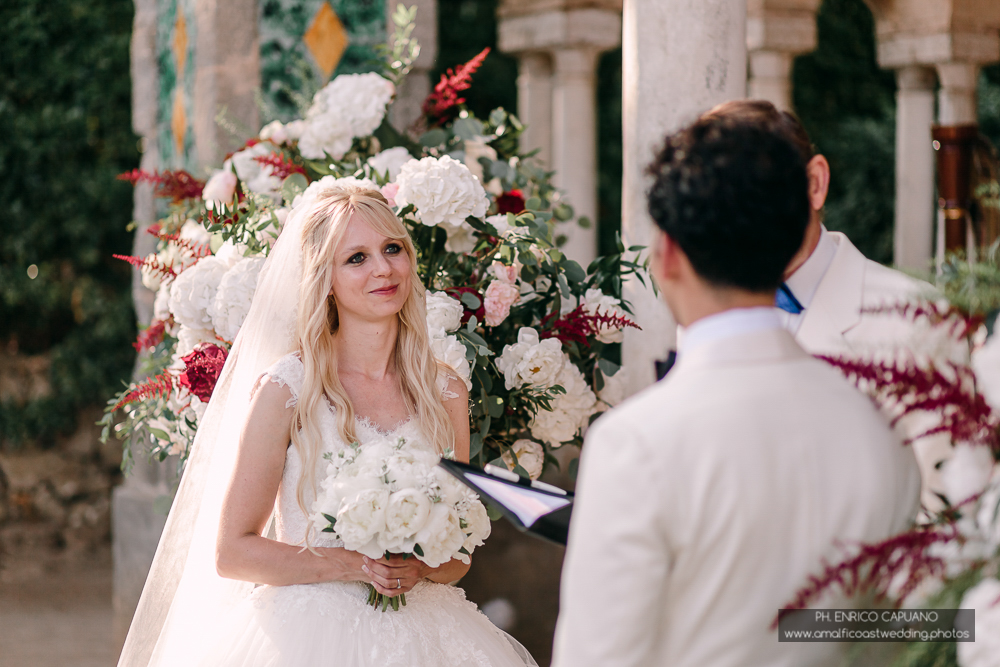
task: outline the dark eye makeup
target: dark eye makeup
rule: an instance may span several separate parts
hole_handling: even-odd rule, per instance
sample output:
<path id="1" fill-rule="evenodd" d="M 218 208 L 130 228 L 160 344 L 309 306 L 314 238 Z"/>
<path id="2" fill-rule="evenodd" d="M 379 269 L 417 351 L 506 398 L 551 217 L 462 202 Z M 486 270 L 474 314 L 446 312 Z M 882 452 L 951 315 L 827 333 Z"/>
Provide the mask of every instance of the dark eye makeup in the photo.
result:
<path id="1" fill-rule="evenodd" d="M 395 255 L 401 253 L 403 249 L 402 245 L 396 242 L 390 242 L 385 247 L 384 252 L 391 255 Z M 351 255 L 347 260 L 347 264 L 361 264 L 365 259 L 365 254 L 361 252 L 358 252 Z"/>

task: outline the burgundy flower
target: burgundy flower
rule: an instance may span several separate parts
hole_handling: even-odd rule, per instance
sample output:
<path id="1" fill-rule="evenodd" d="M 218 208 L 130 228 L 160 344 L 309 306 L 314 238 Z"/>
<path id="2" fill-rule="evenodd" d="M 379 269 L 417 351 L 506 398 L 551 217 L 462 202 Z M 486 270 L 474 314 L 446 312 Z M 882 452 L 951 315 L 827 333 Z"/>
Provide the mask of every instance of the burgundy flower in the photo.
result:
<path id="1" fill-rule="evenodd" d="M 515 189 L 498 196 L 496 201 L 498 209 L 498 214 L 503 214 L 510 213 L 519 214 L 524 210 L 525 204 L 525 200 L 521 191 L 517 189 Z"/>
<path id="2" fill-rule="evenodd" d="M 228 355 L 227 351 L 216 345 L 208 343 L 198 345 L 192 352 L 182 358 L 185 364 L 185 369 L 180 375 L 178 379 L 180 385 L 186 388 L 203 402 L 208 402 L 212 394 Z"/>

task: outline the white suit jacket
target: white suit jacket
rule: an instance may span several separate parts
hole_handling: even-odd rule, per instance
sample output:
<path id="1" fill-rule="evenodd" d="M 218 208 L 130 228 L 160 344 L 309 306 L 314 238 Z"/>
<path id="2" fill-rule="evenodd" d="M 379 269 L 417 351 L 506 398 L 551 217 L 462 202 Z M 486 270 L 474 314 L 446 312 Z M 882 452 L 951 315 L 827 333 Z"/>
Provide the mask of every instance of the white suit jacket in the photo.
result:
<path id="1" fill-rule="evenodd" d="M 935 295 L 931 285 L 867 259 L 842 232 L 830 232 L 837 245 L 836 255 L 821 281 L 809 307 L 804 312 L 796 340 L 811 354 L 868 358 L 902 350 L 930 349 L 957 362 L 968 362 L 967 351 L 948 340 L 944 333 L 930 331 L 927 326 L 899 316 L 868 314 L 863 310 L 902 303 Z M 935 494 L 943 491 L 940 479 L 940 463 L 951 457 L 952 447 L 946 433 L 916 441 L 913 446 L 924 481 L 923 503 L 930 508 L 939 509 L 943 505 Z M 936 419 L 932 415 L 912 416 L 902 423 L 900 431 L 905 436 L 914 436 L 926 430 Z"/>
<path id="2" fill-rule="evenodd" d="M 906 527 L 918 508 L 919 476 L 911 451 L 901 445 L 869 400 L 826 364 L 809 356 L 786 331 L 776 329 L 738 335 L 708 343 L 686 353 L 667 377 L 598 420 L 587 434 L 563 575 L 554 664 L 558 667 L 715 667 L 835 664 L 837 644 L 779 643 L 770 626 L 777 613 L 821 566 L 822 558 L 839 559 L 838 542 L 878 541 Z M 845 606 L 842 600 L 832 597 L 824 606 Z"/>

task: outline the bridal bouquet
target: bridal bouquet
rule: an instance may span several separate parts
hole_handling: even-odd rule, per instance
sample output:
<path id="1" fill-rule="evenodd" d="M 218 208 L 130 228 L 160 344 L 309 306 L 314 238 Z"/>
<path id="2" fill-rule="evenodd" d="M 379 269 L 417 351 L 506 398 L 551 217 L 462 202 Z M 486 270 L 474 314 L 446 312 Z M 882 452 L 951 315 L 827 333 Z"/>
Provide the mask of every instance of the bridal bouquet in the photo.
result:
<path id="1" fill-rule="evenodd" d="M 334 534 L 344 542 L 344 547 L 375 559 L 402 553 L 404 558 L 414 556 L 432 568 L 456 558 L 468 563 L 473 550 L 484 543 L 491 531 L 490 520 L 478 496 L 437 466 L 439 457 L 434 453 L 414 447 L 402 437 L 393 442 L 386 437 L 361 446 L 357 443 L 336 453 L 324 456 L 330 462 L 311 518 L 315 525 L 327 525 L 323 530 Z M 391 598 L 380 594 L 369 584 L 369 603 L 385 611 L 388 606 L 395 610 L 406 604 L 405 595 Z"/>
<path id="2" fill-rule="evenodd" d="M 565 197 L 550 184 L 551 173 L 519 150 L 520 120 L 499 107 L 482 120 L 465 111 L 460 94 L 489 50 L 445 75 L 425 102 L 423 117 L 404 134 L 387 123 L 387 109 L 417 50 L 411 35 L 415 11 L 400 8 L 394 16 L 398 28 L 382 72 L 341 75 L 316 92 L 300 120 L 269 122 L 204 182 L 183 171 L 123 174 L 131 183 L 152 183 L 156 195 L 169 201 L 169 215 L 147 231 L 158 239 L 158 251 L 145 257 L 121 257 L 140 269 L 144 285 L 156 292 L 154 319 L 134 343 L 146 361 L 147 381 L 130 386 L 109 402 L 104 438 L 113 430 L 126 441 L 126 463 L 134 443 L 143 439 L 160 460 L 174 453 L 184 461 L 222 365 L 247 313 L 263 263 L 292 207 L 305 205 L 327 188 L 354 183 L 380 190 L 408 228 L 417 250 L 418 271 L 427 289 L 428 326 L 434 354 L 462 377 L 471 394 L 471 462 L 503 465 L 533 479 L 557 461 L 551 451 L 565 445 L 581 445 L 584 430 L 595 417 L 623 398 L 619 343 L 630 321 L 628 304 L 621 299 L 622 277 L 634 273 L 644 280 L 644 266 L 635 259 L 641 248 L 618 245 L 616 253 L 595 259 L 586 269 L 559 249 L 564 225 L 578 224 Z"/>

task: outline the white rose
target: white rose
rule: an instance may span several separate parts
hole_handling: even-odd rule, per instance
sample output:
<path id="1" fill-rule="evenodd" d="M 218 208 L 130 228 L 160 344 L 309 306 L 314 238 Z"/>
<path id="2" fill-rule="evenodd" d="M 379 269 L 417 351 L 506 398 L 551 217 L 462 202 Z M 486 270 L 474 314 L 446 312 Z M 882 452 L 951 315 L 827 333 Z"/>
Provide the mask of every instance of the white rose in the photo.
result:
<path id="1" fill-rule="evenodd" d="M 431 334 L 430 346 L 435 358 L 446 364 L 453 369 L 466 384 L 467 389 L 471 390 L 471 368 L 466 356 L 466 348 L 455 335 L 439 335 L 444 332 L 439 329 Z"/>
<path id="2" fill-rule="evenodd" d="M 353 142 L 353 138 L 368 136 L 378 128 L 384 118 L 387 105 L 395 91 L 392 83 L 375 73 L 340 75 L 316 94 L 304 121 L 304 125 L 299 142 L 299 150 L 304 157 L 311 159 L 322 159 L 326 152 L 336 159 L 341 159 Z"/>
<path id="3" fill-rule="evenodd" d="M 443 503 L 436 503 L 432 508 L 430 515 L 424 526 L 415 536 L 415 541 L 420 547 L 424 555 L 416 557 L 431 567 L 437 567 L 455 557 L 465 541 L 466 537 L 461 528 L 459 517 L 453 508 L 447 506 Z"/>
<path id="4" fill-rule="evenodd" d="M 493 226 L 501 237 L 510 229 L 507 214 L 498 214 L 496 215 L 489 216 L 484 220 Z"/>
<path id="5" fill-rule="evenodd" d="M 403 165 L 414 159 L 406 148 L 400 146 L 387 149 L 369 158 L 367 162 L 379 175 L 383 175 L 387 174 L 389 182 L 396 180 Z"/>
<path id="6" fill-rule="evenodd" d="M 592 288 L 587 290 L 580 302 L 586 312 L 592 315 L 602 315 L 614 317 L 625 317 L 625 312 L 620 307 L 620 301 L 612 296 L 606 295 L 598 289 Z M 619 343 L 623 341 L 624 334 L 621 328 L 607 324 L 600 324 L 596 338 L 600 341 L 606 343 Z"/>
<path id="7" fill-rule="evenodd" d="M 347 177 L 337 178 L 333 176 L 326 176 L 309 185 L 304 192 L 296 196 L 292 204 L 292 209 L 302 206 L 310 204 L 320 197 L 323 193 L 331 190 L 347 186 L 354 186 L 379 191 L 377 184 L 369 179 L 360 179 L 353 177 Z"/>
<path id="8" fill-rule="evenodd" d="M 336 516 L 335 530 L 343 541 L 346 549 L 359 552 L 371 558 L 381 558 L 383 553 L 374 537 L 385 529 L 385 510 L 389 500 L 389 492 L 384 489 L 364 489 L 342 504 Z"/>
<path id="9" fill-rule="evenodd" d="M 424 225 L 433 226 L 444 224 L 459 228 L 469 216 L 483 218 L 490 203 L 482 186 L 465 165 L 448 156 L 439 158 L 429 157 L 408 162 L 402 166 L 397 182 L 399 189 L 394 198 L 399 208 L 412 203 L 416 208 L 416 216 Z"/>
<path id="10" fill-rule="evenodd" d="M 263 141 L 270 141 L 278 145 L 286 144 L 288 140 L 288 134 L 283 124 L 278 119 L 269 123 L 262 128 L 259 133 L 259 138 Z"/>
<path id="11" fill-rule="evenodd" d="M 249 310 L 260 272 L 266 259 L 260 257 L 242 259 L 226 272 L 221 280 L 212 306 L 209 310 L 215 331 L 226 341 L 234 341 Z"/>
<path id="12" fill-rule="evenodd" d="M 395 542 L 413 537 L 427 522 L 431 509 L 431 503 L 428 497 L 417 489 L 411 488 L 404 488 L 390 495 L 385 511 L 385 521 L 386 527 L 384 535 L 386 541 L 383 545 L 387 551 L 391 546 L 396 547 L 397 552 L 412 550 L 412 544 L 395 544 Z"/>
<path id="13" fill-rule="evenodd" d="M 274 173 L 274 168 L 269 165 L 262 165 L 256 158 L 265 157 L 274 153 L 273 146 L 266 142 L 262 142 L 238 152 L 231 157 L 231 161 L 238 177 L 251 192 L 274 197 L 278 196 L 282 185 L 281 181 Z"/>
<path id="14" fill-rule="evenodd" d="M 479 157 L 485 157 L 492 161 L 497 160 L 497 153 L 493 148 L 487 145 L 483 137 L 478 137 L 474 139 L 464 141 L 464 150 L 465 156 L 464 163 L 469 169 L 472 174 L 482 183 L 484 179 L 483 168 L 479 161 Z"/>
<path id="15" fill-rule="evenodd" d="M 428 292 L 426 298 L 427 322 L 429 330 L 436 330 L 440 329 L 450 333 L 455 331 L 460 327 L 464 309 L 461 302 L 445 293 L 446 292 Z"/>
<path id="16" fill-rule="evenodd" d="M 208 180 L 202 194 L 202 198 L 206 203 L 227 204 L 231 204 L 235 195 L 235 191 L 237 183 L 237 176 L 231 171 L 227 169 L 216 171 Z"/>
<path id="17" fill-rule="evenodd" d="M 462 516 L 466 526 L 464 530 L 467 536 L 462 546 L 470 555 L 476 547 L 482 545 L 491 533 L 491 524 L 486 509 L 480 500 L 476 497 L 469 506 Z M 466 563 L 470 562 L 469 557 L 463 553 L 456 556 Z"/>
<path id="18" fill-rule="evenodd" d="M 541 475 L 544 464 L 544 448 L 538 443 L 529 439 L 519 439 L 512 444 L 511 448 L 514 456 L 512 456 L 510 451 L 505 451 L 502 456 L 505 465 L 511 470 L 515 468 L 514 455 L 517 459 L 517 464 L 527 472 L 531 479 L 537 479 Z"/>
<path id="19" fill-rule="evenodd" d="M 218 342 L 215 336 L 215 332 L 209 329 L 196 329 L 182 325 L 178 328 L 177 335 L 177 344 L 173 356 L 174 362 L 178 363 L 181 358 L 191 353 L 199 344 L 206 343 L 218 344 Z"/>
<path id="20" fill-rule="evenodd" d="M 951 504 L 956 505 L 982 492 L 988 484 L 993 467 L 993 460 L 992 455 L 988 447 L 971 445 L 966 443 L 960 443 L 955 446 L 952 457 L 944 462 L 941 474 L 941 478 L 945 494 Z"/>
<path id="21" fill-rule="evenodd" d="M 180 273 L 171 284 L 169 307 L 176 321 L 180 324 L 195 329 L 209 329 L 213 326 L 209 309 L 213 303 L 218 286 L 223 276 L 230 267 L 228 263 L 213 255 L 202 259 L 196 264 Z"/>
<path id="22" fill-rule="evenodd" d="M 551 411 L 539 410 L 528 425 L 532 435 L 553 447 L 558 447 L 563 443 L 571 440 L 588 425 L 589 418 L 597 409 L 597 399 L 580 372 L 569 360 L 568 355 L 554 383 L 564 388 L 566 393 L 556 396 L 551 402 Z"/>
<path id="23" fill-rule="evenodd" d="M 957 652 L 958 664 L 962 667 L 1000 667 L 1000 603 L 1000 582 L 995 578 L 985 578 L 966 592 L 959 607 L 965 609 L 975 609 L 975 642 L 957 642 Z"/>
<path id="24" fill-rule="evenodd" d="M 518 331 L 518 343 L 505 346 L 502 353 L 496 362 L 498 369 L 504 374 L 506 388 L 510 390 L 527 384 L 546 389 L 554 384 L 564 364 L 564 357 L 561 343 L 558 339 L 552 338 L 540 341 L 538 333 L 534 328 L 523 327 Z"/>

